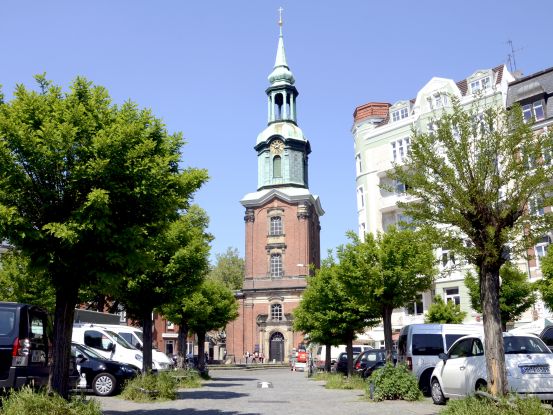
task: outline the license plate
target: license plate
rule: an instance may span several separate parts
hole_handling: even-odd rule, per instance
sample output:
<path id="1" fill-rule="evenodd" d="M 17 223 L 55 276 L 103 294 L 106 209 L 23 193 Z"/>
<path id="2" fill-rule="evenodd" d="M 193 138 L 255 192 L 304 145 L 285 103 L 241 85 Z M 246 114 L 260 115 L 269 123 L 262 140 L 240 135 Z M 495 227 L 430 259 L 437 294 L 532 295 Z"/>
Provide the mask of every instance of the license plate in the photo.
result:
<path id="1" fill-rule="evenodd" d="M 550 370 L 549 365 L 533 365 L 531 366 L 520 366 L 521 373 L 524 374 L 550 374 Z"/>

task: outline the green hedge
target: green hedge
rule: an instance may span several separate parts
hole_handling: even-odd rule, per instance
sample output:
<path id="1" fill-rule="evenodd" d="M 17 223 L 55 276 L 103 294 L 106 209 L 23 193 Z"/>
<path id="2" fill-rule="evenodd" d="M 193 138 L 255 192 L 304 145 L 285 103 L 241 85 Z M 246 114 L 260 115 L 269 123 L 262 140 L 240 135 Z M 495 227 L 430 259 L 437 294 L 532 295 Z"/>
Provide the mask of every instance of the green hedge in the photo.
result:
<path id="1" fill-rule="evenodd" d="M 140 375 L 128 381 L 125 385 L 121 395 L 122 399 L 144 402 L 158 400 L 174 400 L 177 396 L 176 392 L 177 386 L 177 380 L 168 372 L 161 372 L 157 374 L 152 374 Z"/>
<path id="2" fill-rule="evenodd" d="M 522 399 L 518 397 L 510 400 L 504 400 L 497 403 L 487 399 L 472 397 L 461 399 L 449 400 L 447 406 L 439 413 L 442 415 L 531 415 L 549 415 L 553 414 L 552 410 L 543 406 L 539 400 L 534 398 Z"/>
<path id="3" fill-rule="evenodd" d="M 49 395 L 43 391 L 34 391 L 29 387 L 25 387 L 19 391 L 12 392 L 7 396 L 2 398 L 2 406 L 0 409 L 0 415 L 103 415 L 99 403 L 94 400 L 83 401 L 83 399 L 75 398 L 68 402 L 57 394 L 53 394 Z"/>

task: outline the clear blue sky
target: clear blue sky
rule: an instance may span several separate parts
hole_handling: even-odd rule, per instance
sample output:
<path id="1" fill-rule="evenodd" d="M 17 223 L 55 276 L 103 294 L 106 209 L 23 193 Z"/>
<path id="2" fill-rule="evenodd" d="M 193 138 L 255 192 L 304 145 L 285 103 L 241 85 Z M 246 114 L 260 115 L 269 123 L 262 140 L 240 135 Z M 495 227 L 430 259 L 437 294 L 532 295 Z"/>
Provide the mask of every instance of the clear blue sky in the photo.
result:
<path id="1" fill-rule="evenodd" d="M 321 219 L 321 246 L 323 254 L 346 241 L 345 231 L 357 229 L 353 140 L 350 132 L 354 107 L 370 101 L 391 102 L 415 97 L 417 91 L 434 76 L 461 80 L 478 70 L 506 63 L 510 48 L 506 41 L 513 40 L 518 69 L 528 74 L 553 66 L 553 33 L 550 22 L 553 15 L 553 0 L 535 0 L 530 6 L 515 0 L 477 1 L 412 0 L 378 1 L 361 0 L 325 1 L 260 0 L 210 1 L 186 0 L 78 0 L 57 1 L 3 0 L 0 4 L 0 83 L 9 99 L 17 82 L 32 87 L 34 74 L 46 72 L 49 79 L 66 88 L 78 74 L 107 88 L 116 104 L 130 99 L 164 120 L 170 132 L 182 131 L 188 141 L 183 150 L 183 165 L 208 169 L 211 179 L 194 198 L 210 215 L 210 231 L 215 237 L 212 254 L 223 253 L 229 246 L 244 251 L 244 210 L 238 200 L 257 188 L 257 161 L 253 148 L 258 133 L 266 126 L 267 108 L 265 90 L 274 62 L 278 36 L 278 7 L 284 7 L 284 36 L 287 58 L 299 90 L 297 122 L 311 142 L 310 171 L 310 191 L 319 195 L 326 213 Z"/>

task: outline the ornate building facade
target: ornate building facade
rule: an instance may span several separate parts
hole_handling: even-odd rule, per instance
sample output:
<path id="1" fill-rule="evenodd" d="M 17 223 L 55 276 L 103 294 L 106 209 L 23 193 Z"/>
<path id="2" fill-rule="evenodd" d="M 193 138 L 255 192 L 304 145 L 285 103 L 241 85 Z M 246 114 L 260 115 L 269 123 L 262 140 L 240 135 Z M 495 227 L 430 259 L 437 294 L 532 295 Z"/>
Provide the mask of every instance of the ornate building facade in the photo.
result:
<path id="1" fill-rule="evenodd" d="M 308 157 L 311 151 L 310 143 L 298 126 L 296 101 L 298 95 L 293 75 L 287 63 L 280 20 L 280 28 L 275 65 L 269 77 L 270 86 L 266 90 L 268 101 L 268 125 L 258 136 L 254 147 L 258 161 L 258 190 L 245 195 L 241 201 L 245 209 L 245 275 L 243 289 L 236 294 L 240 305 L 238 318 L 227 325 L 226 332 L 227 357 L 233 356 L 238 363 L 246 353 L 263 353 L 266 361 L 287 362 L 292 349 L 303 341 L 303 335 L 292 330 L 292 312 L 298 305 L 306 285 L 306 276 L 320 265 L 320 226 L 319 219 L 324 213 L 318 197 L 310 192 L 308 186 Z"/>

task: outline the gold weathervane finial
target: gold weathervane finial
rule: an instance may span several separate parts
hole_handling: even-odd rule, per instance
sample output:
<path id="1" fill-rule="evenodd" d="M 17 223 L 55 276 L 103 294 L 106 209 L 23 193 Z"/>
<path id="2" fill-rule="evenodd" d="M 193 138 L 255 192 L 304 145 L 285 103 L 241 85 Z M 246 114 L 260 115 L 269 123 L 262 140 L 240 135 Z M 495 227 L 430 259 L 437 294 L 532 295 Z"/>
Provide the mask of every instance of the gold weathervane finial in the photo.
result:
<path id="1" fill-rule="evenodd" d="M 280 28 L 280 33 L 282 36 L 282 25 L 283 27 L 282 13 L 284 9 L 281 7 L 280 6 L 278 10 L 279 12 L 279 19 L 278 24 Z"/>

